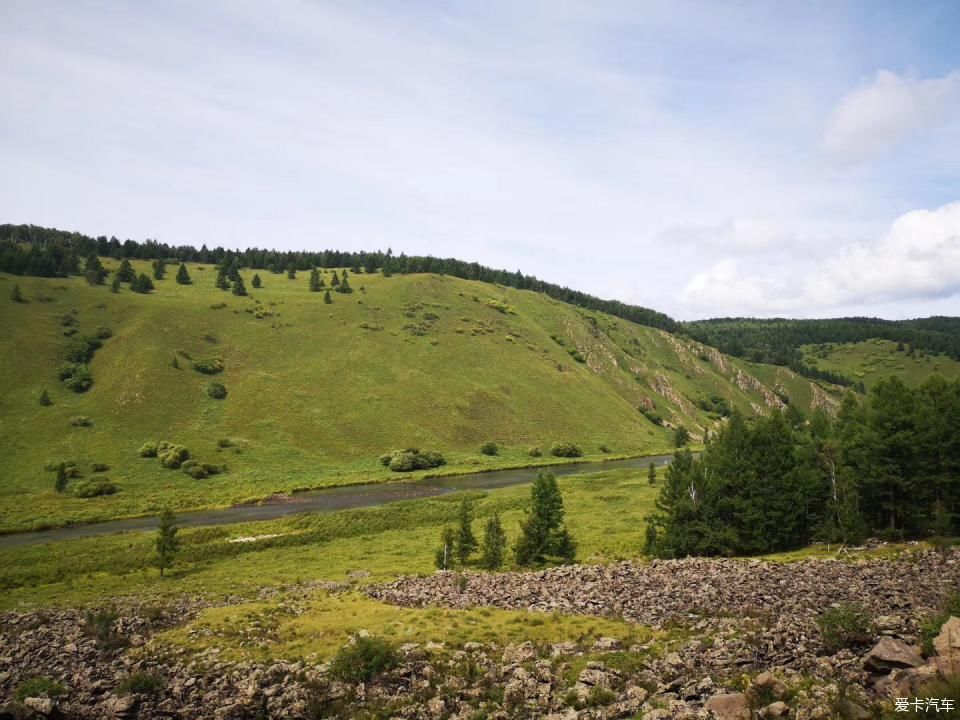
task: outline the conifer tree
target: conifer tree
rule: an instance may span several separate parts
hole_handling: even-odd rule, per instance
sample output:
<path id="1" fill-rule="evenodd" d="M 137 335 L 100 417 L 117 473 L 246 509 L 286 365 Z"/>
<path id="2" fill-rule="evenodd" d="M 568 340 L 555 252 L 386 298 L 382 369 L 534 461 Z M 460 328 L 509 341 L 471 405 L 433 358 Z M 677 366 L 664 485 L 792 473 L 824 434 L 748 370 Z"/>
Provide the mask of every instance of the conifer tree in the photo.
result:
<path id="1" fill-rule="evenodd" d="M 330 290 L 326 290 L 324 297 L 324 301 L 326 304 L 330 304 L 333 302 L 331 297 Z"/>
<path id="2" fill-rule="evenodd" d="M 458 515 L 458 526 L 455 541 L 455 553 L 458 560 L 462 566 L 466 565 L 470 555 L 477 549 L 477 542 L 472 530 L 472 504 L 468 499 L 463 499 L 460 504 Z"/>
<path id="3" fill-rule="evenodd" d="M 112 293 L 119 293 L 121 286 L 122 279 L 118 272 L 117 274 L 116 272 L 111 283 L 110 289 Z"/>
<path id="4" fill-rule="evenodd" d="M 175 524 L 176 518 L 173 512 L 168 508 L 161 513 L 155 545 L 156 549 L 156 564 L 160 571 L 160 576 L 163 577 L 165 569 L 172 566 L 173 559 L 179 549 L 179 540 L 177 536 L 178 528 Z"/>
<path id="5" fill-rule="evenodd" d="M 331 287 L 335 288 L 340 285 L 340 281 L 336 272 L 335 270 L 332 274 L 331 281 Z"/>
<path id="6" fill-rule="evenodd" d="M 92 251 L 88 256 L 85 265 L 84 274 L 89 284 L 94 285 L 103 284 L 107 273 L 97 255 L 96 251 Z"/>
<path id="7" fill-rule="evenodd" d="M 259 274 L 254 274 L 252 280 L 252 284 L 253 288 L 257 289 L 261 288 L 262 284 L 261 278 L 260 278 Z"/>
<path id="8" fill-rule="evenodd" d="M 128 259 L 123 258 L 117 271 L 117 277 L 119 277 L 121 282 L 129 282 L 133 280 L 135 276 L 135 273 Z"/>
<path id="9" fill-rule="evenodd" d="M 219 272 L 216 279 L 216 286 L 217 288 L 225 291 L 230 289 L 231 285 L 225 273 L 223 272 Z"/>
<path id="10" fill-rule="evenodd" d="M 309 290 L 312 292 L 320 292 L 321 288 L 320 281 L 320 275 L 319 271 L 315 267 L 311 271 L 309 281 Z"/>
<path id="11" fill-rule="evenodd" d="M 24 303 L 25 300 L 22 294 L 19 284 L 14 284 L 10 296 L 12 301 L 19 303 Z"/>
<path id="12" fill-rule="evenodd" d="M 352 288 L 349 283 L 348 278 L 344 274 L 342 281 L 336 289 L 337 292 L 344 293 L 351 293 L 353 292 Z M 336 278 L 336 275 L 333 276 Z"/>
<path id="13" fill-rule="evenodd" d="M 239 296 L 246 296 L 247 293 L 242 276 L 238 273 L 236 277 L 233 282 L 232 291 L 234 295 Z"/>
<path id="14" fill-rule="evenodd" d="M 435 564 L 438 569 L 445 570 L 449 569 L 453 559 L 454 546 L 456 538 L 456 531 L 450 526 L 444 528 L 441 534 L 441 545 L 435 555 Z"/>
<path id="15" fill-rule="evenodd" d="M 166 263 L 163 258 L 159 258 L 154 260 L 152 264 L 153 272 L 154 279 L 159 280 L 164 279 L 166 270 Z"/>
<path id="16" fill-rule="evenodd" d="M 562 496 L 555 478 L 552 474 L 540 473 L 531 488 L 531 507 L 526 518 L 521 524 L 521 534 L 514 548 L 517 565 L 523 566 L 543 564 L 551 557 L 561 557 L 565 560 L 572 560 L 575 552 L 575 546 L 572 539 L 563 524 L 564 513 Z"/>
<path id="17" fill-rule="evenodd" d="M 143 273 L 140 273 L 131 283 L 131 290 L 138 293 L 145 294 L 151 292 L 154 288 L 153 282 L 150 277 Z"/>
<path id="18" fill-rule="evenodd" d="M 650 462 L 648 469 L 648 481 L 651 486 L 656 484 L 656 468 L 654 463 Z"/>
<path id="19" fill-rule="evenodd" d="M 288 279 L 292 280 L 296 279 L 296 269 L 294 264 L 290 263 L 287 267 L 286 271 Z"/>
<path id="20" fill-rule="evenodd" d="M 495 513 L 486 523 L 481 549 L 481 566 L 488 570 L 496 570 L 503 566 L 506 537 L 498 514 Z"/>
<path id="21" fill-rule="evenodd" d="M 176 277 L 176 283 L 183 285 L 188 285 L 193 283 L 185 263 L 181 263 L 178 269 Z"/>
<path id="22" fill-rule="evenodd" d="M 52 401 L 49 396 L 48 392 L 45 388 L 39 397 L 39 401 L 40 405 L 44 406 L 48 406 L 52 405 Z"/>

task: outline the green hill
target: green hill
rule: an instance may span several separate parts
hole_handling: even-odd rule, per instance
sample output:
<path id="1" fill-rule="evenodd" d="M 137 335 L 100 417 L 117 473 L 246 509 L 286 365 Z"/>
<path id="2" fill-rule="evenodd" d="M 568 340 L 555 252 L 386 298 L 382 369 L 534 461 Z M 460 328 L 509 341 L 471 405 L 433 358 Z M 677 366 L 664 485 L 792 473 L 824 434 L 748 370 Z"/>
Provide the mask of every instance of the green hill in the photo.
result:
<path id="1" fill-rule="evenodd" d="M 897 374 L 908 386 L 916 387 L 933 374 L 939 374 L 948 379 L 960 378 L 960 362 L 945 355 L 938 355 L 915 349 L 902 343 L 877 338 L 855 343 L 827 343 L 800 346 L 805 362 L 823 369 L 844 375 L 864 384 L 868 390 L 878 379 Z"/>
<path id="2" fill-rule="evenodd" d="M 155 512 L 165 504 L 181 509 L 233 503 L 301 488 L 405 478 L 381 465 L 379 455 L 409 446 L 442 452 L 448 464 L 435 472 L 463 472 L 544 461 L 530 456 L 531 447 L 540 447 L 546 460 L 554 442 L 576 443 L 591 458 L 663 452 L 673 447 L 673 427 L 684 425 L 696 441 L 731 408 L 760 413 L 789 399 L 803 409 L 836 404 L 838 389 L 814 384 L 787 369 L 735 360 L 692 340 L 597 312 L 571 306 L 540 293 L 434 274 L 350 274 L 351 294 L 332 293 L 332 304 L 308 288 L 309 272 L 300 272 L 295 279 L 261 270 L 263 289 L 252 288 L 253 271 L 242 271 L 249 298 L 215 289 L 215 266 L 188 264 L 194 285 L 176 284 L 176 265 L 149 295 L 89 285 L 83 278 L 0 277 L 0 523 L 0 531 Z M 56 374 L 72 344 L 102 327 L 112 331 L 89 363 L 94 385 L 81 394 L 69 390 Z M 195 460 L 228 468 L 225 473 L 198 480 L 137 454 L 144 442 L 163 440 L 186 446 Z M 117 488 L 116 494 L 82 499 L 76 492 L 102 476 Z M 55 491 L 57 463 L 73 461 L 82 477 L 70 479 L 65 493 Z M 221 358 L 224 370 L 213 377 L 195 371 L 193 362 Z M 225 385 L 226 399 L 212 399 L 205 390 L 211 381 Z M 496 456 L 480 455 L 479 446 L 489 440 L 500 445 Z M 27 303 L 9 299 L 16 283 Z M 133 261 L 136 272 L 149 272 L 148 263 Z M 118 261 L 103 258 L 105 268 L 115 271 Z M 38 402 L 45 388 L 53 404 Z M 329 288 L 331 271 L 320 272 Z M 94 473 L 94 462 L 109 468 Z"/>

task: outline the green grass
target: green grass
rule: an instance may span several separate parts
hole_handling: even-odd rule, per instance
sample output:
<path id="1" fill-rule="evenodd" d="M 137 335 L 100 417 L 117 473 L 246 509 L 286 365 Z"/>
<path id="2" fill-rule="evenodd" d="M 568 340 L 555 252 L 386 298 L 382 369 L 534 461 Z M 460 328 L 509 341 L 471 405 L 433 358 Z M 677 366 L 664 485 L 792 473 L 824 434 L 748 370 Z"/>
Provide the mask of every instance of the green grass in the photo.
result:
<path id="1" fill-rule="evenodd" d="M 528 448 L 563 441 L 579 444 L 587 459 L 669 451 L 673 432 L 648 421 L 637 408 L 649 403 L 669 423 L 686 425 L 696 437 L 714 420 L 696 406 L 697 399 L 716 393 L 744 411 L 765 405 L 761 389 L 736 381 L 737 370 L 749 376 L 755 369 L 733 359 L 709 360 L 699 344 L 599 313 L 584 311 L 535 293 L 435 275 L 353 277 L 353 295 L 335 294 L 331 306 L 307 289 L 307 272 L 293 280 L 261 271 L 265 286 L 243 299 L 214 288 L 215 268 L 190 264 L 193 286 L 177 285 L 171 271 L 150 296 L 89 286 L 83 279 L 14 278 L 0 274 L 0 298 L 12 281 L 19 283 L 29 303 L 6 302 L 0 320 L 0 532 L 156 513 L 166 504 L 178 510 L 220 506 L 302 488 L 397 479 L 376 460 L 384 452 L 412 446 L 444 453 L 447 473 L 530 464 Z M 60 318 L 72 315 L 80 338 L 105 325 L 113 331 L 90 363 L 94 384 L 84 395 L 71 392 L 55 376 L 69 342 Z M 87 476 L 92 463 L 106 463 L 117 493 L 88 499 L 57 491 L 46 463 L 74 460 Z M 137 454 L 143 442 L 161 440 L 183 445 L 200 461 L 227 466 L 228 472 L 198 481 Z M 225 369 L 212 377 L 193 370 L 193 361 L 220 357 Z M 781 379 L 791 397 L 809 394 L 810 383 L 794 376 Z M 205 393 L 211 377 L 227 388 L 227 399 L 215 400 Z M 482 455 L 479 446 L 488 440 L 498 444 L 498 456 Z M 70 425 L 75 416 L 91 418 L 89 428 Z M 45 388 L 54 404 L 42 407 L 38 399 Z M 257 319 L 256 300 L 271 315 Z M 149 271 L 145 263 L 133 263 L 137 271 Z M 571 358 L 575 349 L 585 362 Z"/>
<path id="2" fill-rule="evenodd" d="M 856 381 L 862 381 L 868 390 L 877 381 L 890 375 L 898 375 L 908 386 L 916 387 L 931 375 L 938 373 L 949 380 L 960 377 L 960 362 L 945 356 L 929 355 L 922 351 L 915 351 L 912 358 L 905 350 L 898 351 L 896 342 L 880 339 L 854 343 L 830 343 L 822 345 L 807 345 L 800 347 L 807 361 L 823 369 L 838 372 Z"/>
<path id="3" fill-rule="evenodd" d="M 217 598 L 227 595 L 255 596 L 261 588 L 313 580 L 345 581 L 351 571 L 362 570 L 371 574 L 364 582 L 386 580 L 401 574 L 432 573 L 434 554 L 443 525 L 455 523 L 460 494 L 374 508 L 307 515 L 264 522 L 181 530 L 182 549 L 172 570 L 162 580 L 151 564 L 154 533 L 130 533 L 73 540 L 42 545 L 0 549 L 0 610 L 55 605 L 97 604 L 119 595 L 167 597 L 187 593 Z M 610 562 L 640 555 L 643 546 L 646 514 L 651 511 L 659 486 L 649 486 L 645 471 L 616 470 L 589 475 L 560 478 L 569 526 L 578 544 L 578 560 L 586 562 Z M 530 487 L 515 487 L 471 495 L 476 498 L 474 527 L 478 537 L 482 535 L 483 517 L 499 511 L 510 543 L 517 537 Z M 251 543 L 230 543 L 231 538 L 279 535 Z"/>

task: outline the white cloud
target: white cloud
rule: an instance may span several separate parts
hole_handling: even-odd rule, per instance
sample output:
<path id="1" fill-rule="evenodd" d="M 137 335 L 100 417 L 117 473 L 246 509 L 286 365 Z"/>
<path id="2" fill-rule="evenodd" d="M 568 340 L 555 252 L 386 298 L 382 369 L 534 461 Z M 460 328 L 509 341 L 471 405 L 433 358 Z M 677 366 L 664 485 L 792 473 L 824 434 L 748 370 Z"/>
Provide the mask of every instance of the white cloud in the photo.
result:
<path id="1" fill-rule="evenodd" d="M 657 239 L 662 242 L 702 247 L 707 246 L 729 251 L 746 252 L 757 252 L 793 241 L 793 234 L 776 222 L 755 218 L 733 218 L 720 223 L 703 225 L 683 224 L 670 227 L 659 233 Z"/>
<path id="2" fill-rule="evenodd" d="M 692 276 L 679 295 L 679 300 L 692 311 L 706 314 L 787 315 L 845 314 L 852 309 L 881 304 L 939 301 L 960 294 L 960 201 L 932 210 L 919 210 L 907 213 L 896 219 L 885 234 L 874 242 L 851 242 L 814 261 L 798 263 L 791 257 L 768 267 L 749 267 L 731 260 L 723 260 Z"/>
<path id="3" fill-rule="evenodd" d="M 911 133 L 940 124 L 953 112 L 960 110 L 960 71 L 954 71 L 941 78 L 924 79 L 880 70 L 871 82 L 851 92 L 841 99 L 833 113 L 825 134 L 825 145 L 832 154 L 843 160 L 863 160 L 891 146 Z"/>

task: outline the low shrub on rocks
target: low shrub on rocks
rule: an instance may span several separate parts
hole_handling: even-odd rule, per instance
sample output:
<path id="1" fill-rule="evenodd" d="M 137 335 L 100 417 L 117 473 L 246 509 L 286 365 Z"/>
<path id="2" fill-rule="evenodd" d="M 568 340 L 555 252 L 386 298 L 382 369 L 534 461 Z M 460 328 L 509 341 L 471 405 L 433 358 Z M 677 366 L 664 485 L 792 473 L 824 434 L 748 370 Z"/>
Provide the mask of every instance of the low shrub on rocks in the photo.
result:
<path id="1" fill-rule="evenodd" d="M 123 679 L 117 686 L 115 692 L 120 695 L 137 694 L 154 695 L 164 688 L 166 684 L 165 680 L 160 676 L 152 673 L 138 672 L 130 675 Z"/>
<path id="2" fill-rule="evenodd" d="M 845 648 L 854 648 L 869 643 L 874 634 L 871 620 L 869 615 L 863 607 L 854 603 L 842 603 L 825 611 L 817 618 L 816 622 L 821 634 L 825 652 L 831 655 Z"/>
<path id="3" fill-rule="evenodd" d="M 19 684 L 15 692 L 15 701 L 22 702 L 29 697 L 46 697 L 53 698 L 65 694 L 67 690 L 65 686 L 61 683 L 46 677 L 33 677 Z"/>
<path id="4" fill-rule="evenodd" d="M 349 644 L 340 649 L 331 661 L 329 673 L 331 677 L 340 681 L 353 683 L 366 682 L 399 664 L 399 656 L 393 645 L 383 639 L 375 637 L 356 635 Z"/>

